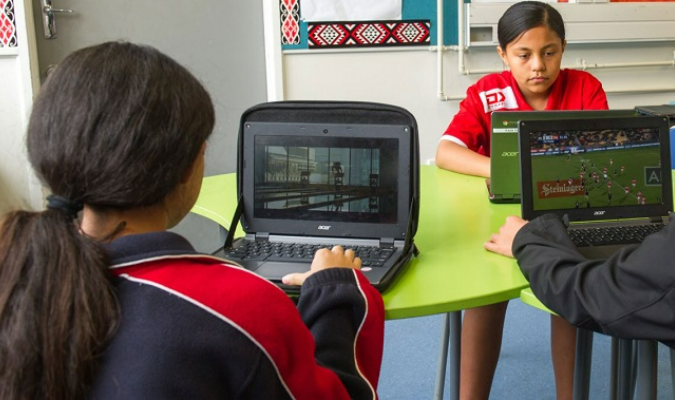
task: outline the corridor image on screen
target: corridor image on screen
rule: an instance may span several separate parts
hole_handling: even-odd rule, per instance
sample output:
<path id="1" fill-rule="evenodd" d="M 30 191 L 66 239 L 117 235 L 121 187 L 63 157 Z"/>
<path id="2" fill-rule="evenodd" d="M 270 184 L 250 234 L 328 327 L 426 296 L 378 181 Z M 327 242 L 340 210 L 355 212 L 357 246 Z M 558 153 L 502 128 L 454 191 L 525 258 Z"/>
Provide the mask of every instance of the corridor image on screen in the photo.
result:
<path id="1" fill-rule="evenodd" d="M 533 205 L 535 210 L 546 210 L 641 205 L 662 203 L 662 193 L 659 133 L 657 128 L 633 128 L 629 129 L 532 132 L 529 143 L 531 158 Z"/>
<path id="2" fill-rule="evenodd" d="M 398 141 L 394 139 L 307 137 L 296 137 L 297 145 L 288 143 L 290 138 L 285 137 L 283 146 L 273 144 L 280 138 L 272 136 L 257 136 L 255 140 L 254 193 L 254 213 L 256 217 L 303 220 L 316 220 L 353 222 L 396 223 L 398 192 L 397 186 L 398 160 Z"/>

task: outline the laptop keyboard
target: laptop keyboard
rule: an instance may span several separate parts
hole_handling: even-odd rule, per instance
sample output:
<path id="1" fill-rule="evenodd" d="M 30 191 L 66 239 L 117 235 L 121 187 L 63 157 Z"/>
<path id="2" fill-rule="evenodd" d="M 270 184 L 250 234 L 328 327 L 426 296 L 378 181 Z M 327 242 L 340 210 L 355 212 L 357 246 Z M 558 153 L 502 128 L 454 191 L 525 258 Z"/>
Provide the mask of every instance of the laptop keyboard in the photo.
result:
<path id="1" fill-rule="evenodd" d="M 633 225 L 627 226 L 595 228 L 577 228 L 568 230 L 568 235 L 577 247 L 598 246 L 616 244 L 628 244 L 641 243 L 645 237 L 653 233 L 660 231 L 666 224 L 657 224 Z"/>
<path id="2" fill-rule="evenodd" d="M 266 261 L 281 261 L 286 262 L 290 261 L 311 263 L 315 252 L 322 248 L 332 248 L 334 245 L 326 244 L 303 244 L 272 242 L 248 241 L 242 241 L 233 248 L 225 250 L 225 257 L 235 261 L 239 260 Z M 341 245 L 345 249 L 351 249 L 355 252 L 356 256 L 361 258 L 363 266 L 377 267 L 382 266 L 395 250 L 393 246 L 355 246 Z"/>

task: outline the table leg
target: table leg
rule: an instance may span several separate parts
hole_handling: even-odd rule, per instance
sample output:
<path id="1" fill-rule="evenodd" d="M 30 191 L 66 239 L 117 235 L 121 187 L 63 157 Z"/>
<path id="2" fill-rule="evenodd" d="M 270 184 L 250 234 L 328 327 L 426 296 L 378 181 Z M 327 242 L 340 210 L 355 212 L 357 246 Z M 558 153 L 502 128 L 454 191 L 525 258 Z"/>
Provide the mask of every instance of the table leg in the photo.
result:
<path id="1" fill-rule="evenodd" d="M 619 339 L 619 353 L 618 374 L 617 387 L 618 385 L 617 394 L 619 400 L 630 400 L 632 397 L 631 388 L 632 384 L 632 340 L 626 339 Z"/>
<path id="2" fill-rule="evenodd" d="M 610 393 L 609 400 L 617 400 L 618 370 L 618 352 L 619 354 L 618 338 L 612 336 L 611 341 L 610 378 Z"/>
<path id="3" fill-rule="evenodd" d="M 591 361 L 593 342 L 593 332 L 582 328 L 577 328 L 577 335 L 575 359 L 574 381 L 573 388 L 573 400 L 588 400 L 589 397 L 591 366 Z"/>
<path id="4" fill-rule="evenodd" d="M 461 311 L 445 313 L 442 329 L 440 345 L 434 397 L 435 400 L 442 400 L 444 395 L 446 368 L 448 363 L 448 349 L 450 346 L 450 364 L 451 374 L 450 378 L 451 400 L 459 400 L 459 376 L 461 345 Z"/>
<path id="5" fill-rule="evenodd" d="M 461 311 L 450 313 L 450 364 L 451 368 L 450 373 L 450 380 L 451 400 L 459 400 L 460 375 L 461 347 L 462 315 Z"/>
<path id="6" fill-rule="evenodd" d="M 671 383 L 673 392 L 672 393 L 674 399 L 675 397 L 675 349 L 671 348 L 670 351 L 671 371 Z"/>
<path id="7" fill-rule="evenodd" d="M 439 353 L 436 379 L 434 395 L 434 400 L 442 400 L 444 392 L 448 352 L 448 348 L 450 328 L 450 312 L 444 315 L 441 333 Z"/>
<path id="8" fill-rule="evenodd" d="M 657 351 L 657 342 L 649 340 L 641 340 L 637 342 L 638 350 L 636 400 L 655 400 L 657 393 L 657 362 L 658 358 Z"/>

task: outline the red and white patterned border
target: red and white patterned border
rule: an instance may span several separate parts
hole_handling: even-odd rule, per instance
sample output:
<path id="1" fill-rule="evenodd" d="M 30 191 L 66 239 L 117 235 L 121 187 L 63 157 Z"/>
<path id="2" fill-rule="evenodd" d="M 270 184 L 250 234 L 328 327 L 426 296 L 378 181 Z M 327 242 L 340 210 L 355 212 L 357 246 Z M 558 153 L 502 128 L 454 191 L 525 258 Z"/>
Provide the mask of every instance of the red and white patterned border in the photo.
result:
<path id="1" fill-rule="evenodd" d="M 17 47 L 17 42 L 14 6 L 14 0 L 0 0 L 0 47 Z"/>
<path id="2" fill-rule="evenodd" d="M 299 13 L 299 0 L 280 0 L 280 5 L 281 39 L 282 45 L 299 44 L 300 42 Z"/>
<path id="3" fill-rule="evenodd" d="M 343 22 L 316 22 L 308 24 L 308 48 L 346 47 L 397 46 L 426 45 L 430 44 L 430 20 L 419 20 L 397 21 L 365 21 Z"/>

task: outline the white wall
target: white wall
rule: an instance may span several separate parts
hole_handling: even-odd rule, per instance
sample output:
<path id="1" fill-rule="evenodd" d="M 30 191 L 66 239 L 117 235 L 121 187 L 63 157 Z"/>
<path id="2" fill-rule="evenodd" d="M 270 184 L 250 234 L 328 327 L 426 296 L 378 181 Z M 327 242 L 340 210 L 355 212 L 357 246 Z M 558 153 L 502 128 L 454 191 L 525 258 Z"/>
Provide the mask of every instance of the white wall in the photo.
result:
<path id="1" fill-rule="evenodd" d="M 22 1 L 14 1 L 15 9 L 18 44 L 17 48 L 0 48 L 0 214 L 19 207 L 26 208 L 35 208 L 41 205 L 41 192 L 39 183 L 33 174 L 27 161 L 24 141 L 26 127 L 32 101 L 32 83 L 28 50 L 28 37 L 25 22 L 25 13 Z"/>
<path id="2" fill-rule="evenodd" d="M 416 116 L 420 132 L 421 160 L 425 162 L 434 157 L 438 139 L 458 109 L 459 100 L 441 101 L 437 95 L 437 54 L 427 49 L 418 48 L 413 50 L 337 51 L 287 51 L 283 53 L 285 100 L 317 99 L 332 100 L 359 100 L 389 103 L 406 108 Z M 636 105 L 664 104 L 675 100 L 675 66 L 663 67 L 617 68 L 593 68 L 587 69 L 601 80 L 608 94 L 609 108 L 632 108 Z M 608 64 L 632 62 L 673 61 L 675 46 L 672 42 L 646 42 L 627 44 L 608 43 L 594 44 L 569 44 L 563 59 L 563 66 L 575 66 L 578 59 L 583 59 L 588 64 Z M 463 97 L 467 87 L 482 75 L 464 75 L 458 72 L 458 56 L 456 51 L 447 51 L 444 55 L 444 81 L 443 91 L 446 96 Z M 501 69 L 502 64 L 493 47 L 472 47 L 464 58 L 468 70 Z M 619 92 L 639 91 L 632 94 L 620 94 Z"/>
<path id="3" fill-rule="evenodd" d="M 283 53 L 281 57 L 284 98 L 288 100 L 318 99 L 364 100 L 395 104 L 410 110 L 416 117 L 420 128 L 421 160 L 426 161 L 434 157 L 437 141 L 458 108 L 458 100 L 440 101 L 437 95 L 436 53 L 421 47 L 416 49 L 341 52 L 316 50 Z M 24 134 L 31 101 L 31 82 L 27 52 L 28 47 L 23 2 L 15 1 L 19 34 L 19 48 L 11 54 L 0 49 L 0 213 L 18 206 L 40 207 L 42 192 L 25 159 Z M 662 104 L 675 100 L 675 67 L 658 67 L 588 69 L 602 81 L 607 91 L 611 108 L 631 108 L 636 105 Z M 569 44 L 563 61 L 563 65 L 574 66 L 582 58 L 588 65 L 630 62 L 673 61 L 675 47 L 673 41 L 625 44 L 610 43 L 598 44 Z M 444 92 L 446 96 L 461 97 L 465 89 L 481 75 L 464 75 L 458 72 L 457 52 L 447 51 L 444 56 Z M 501 63 L 493 48 L 472 47 L 465 58 L 468 70 L 501 69 Z M 616 94 L 612 92 L 640 91 L 667 90 L 654 93 Z"/>

